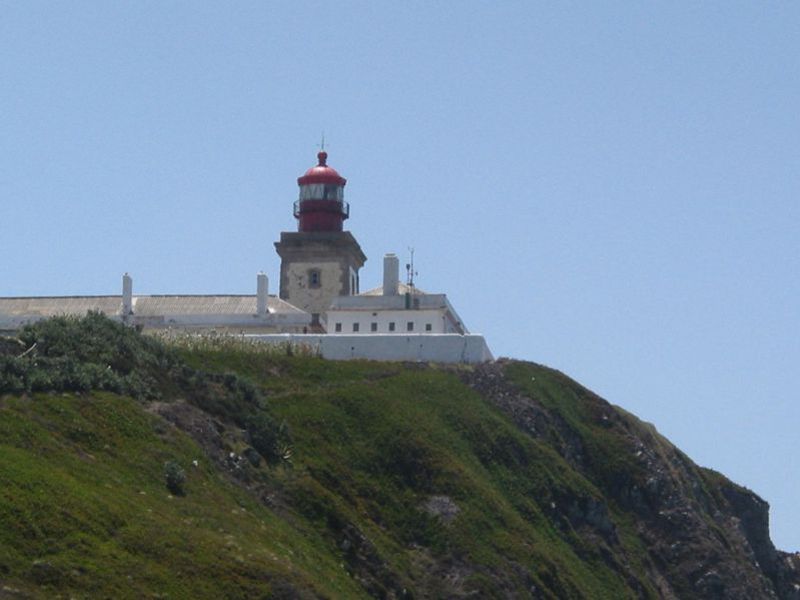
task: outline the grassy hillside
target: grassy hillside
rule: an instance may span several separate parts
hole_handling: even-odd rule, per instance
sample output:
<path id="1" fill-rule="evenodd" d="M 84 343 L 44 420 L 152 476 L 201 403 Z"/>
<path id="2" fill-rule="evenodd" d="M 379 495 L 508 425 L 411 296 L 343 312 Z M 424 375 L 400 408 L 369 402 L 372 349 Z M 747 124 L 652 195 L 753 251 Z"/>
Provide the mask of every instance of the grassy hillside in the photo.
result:
<path id="1" fill-rule="evenodd" d="M 275 412 L 292 424 L 297 473 L 285 490 L 294 509 L 328 534 L 330 545 L 342 547 L 348 525 L 355 525 L 374 547 L 369 550 L 387 564 L 382 568 L 393 574 L 388 589 L 397 593 L 420 585 L 434 595 L 445 595 L 454 584 L 465 590 L 480 590 L 486 595 L 523 594 L 537 588 L 565 595 L 619 598 L 629 595 L 624 581 L 604 564 L 600 548 L 561 528 L 548 517 L 553 502 L 563 497 L 591 498 L 599 495 L 590 483 L 576 474 L 552 449 L 523 434 L 463 383 L 456 371 L 370 363 L 334 363 L 315 358 L 272 360 L 266 365 L 260 356 L 208 354 L 192 357 L 208 369 L 217 364 L 234 365 L 264 386 Z M 459 510 L 450 525 L 421 508 L 435 496 L 447 496 Z M 449 566 L 431 573 L 431 565 L 442 559 Z"/>
<path id="2" fill-rule="evenodd" d="M 497 597 L 572 598 L 751 597 L 780 587 L 777 579 L 751 565 L 759 524 L 749 536 L 729 527 L 734 500 L 750 511 L 750 496 L 720 476 L 699 469 L 651 429 L 553 370 L 527 363 L 507 362 L 474 369 L 411 364 L 330 361 L 226 343 L 172 349 L 94 317 L 76 322 L 66 320 L 26 331 L 20 344 L 8 343 L 0 368 L 0 597 L 261 597 L 394 598 Z M 688 507 L 698 519 L 684 535 L 679 517 L 671 516 L 676 535 L 666 529 L 663 513 Z M 678 542 L 699 560 L 672 564 L 662 547 Z M 705 577 L 711 567 L 721 574 L 740 572 L 716 597 L 717 581 Z"/>
<path id="3" fill-rule="evenodd" d="M 112 597 L 226 597 L 252 595 L 286 588 L 294 582 L 312 589 L 314 583 L 341 594 L 358 593 L 352 581 L 345 577 L 330 554 L 315 551 L 320 544 L 313 531 L 295 529 L 214 470 L 198 446 L 185 435 L 143 410 L 137 402 L 110 394 L 40 395 L 24 398 L 4 398 L 0 407 L 0 452 L 3 467 L 0 494 L 0 576 L 6 585 L 44 597 L 57 593 Z M 173 496 L 164 485 L 164 463 L 177 460 L 188 471 L 184 496 Z"/>

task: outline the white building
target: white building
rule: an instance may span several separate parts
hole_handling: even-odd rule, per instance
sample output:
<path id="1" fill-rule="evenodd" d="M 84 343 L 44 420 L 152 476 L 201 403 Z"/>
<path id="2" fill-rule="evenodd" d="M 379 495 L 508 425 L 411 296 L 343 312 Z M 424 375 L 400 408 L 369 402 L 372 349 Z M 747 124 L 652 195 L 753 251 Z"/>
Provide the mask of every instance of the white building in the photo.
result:
<path id="1" fill-rule="evenodd" d="M 258 274 L 256 295 L 134 295 L 131 276 L 124 274 L 122 294 L 107 296 L 0 298 L 0 333 L 9 333 L 37 320 L 62 315 L 83 316 L 89 311 L 101 312 L 112 319 L 147 330 L 208 331 L 242 335 L 251 340 L 264 343 L 293 343 L 309 346 L 330 359 L 365 358 L 379 360 L 412 360 L 450 362 L 479 362 L 493 359 L 483 336 L 470 333 L 444 294 L 430 294 L 399 281 L 399 260 L 391 253 L 384 257 L 383 285 L 360 295 L 359 270 L 367 259 L 352 233 L 342 228 L 349 215 L 349 204 L 344 201 L 345 178 L 327 164 L 327 152 L 318 152 L 318 163 L 298 179 L 300 197 L 294 204 L 294 215 L 298 221 L 298 232 L 282 232 L 275 246 L 281 260 L 279 296 L 269 296 L 267 275 Z"/>
<path id="2" fill-rule="evenodd" d="M 325 326 L 328 333 L 405 335 L 418 333 L 431 334 L 464 334 L 469 333 L 445 294 L 430 294 L 414 287 L 399 282 L 399 260 L 395 254 L 386 254 L 384 260 L 383 285 L 359 295 L 334 297 L 326 314 Z"/>

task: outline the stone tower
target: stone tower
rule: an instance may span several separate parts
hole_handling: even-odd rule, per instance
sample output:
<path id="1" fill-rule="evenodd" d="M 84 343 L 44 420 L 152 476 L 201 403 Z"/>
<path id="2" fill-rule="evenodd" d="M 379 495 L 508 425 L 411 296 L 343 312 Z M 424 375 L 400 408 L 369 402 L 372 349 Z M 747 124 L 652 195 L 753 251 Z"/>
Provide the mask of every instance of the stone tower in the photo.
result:
<path id="1" fill-rule="evenodd" d="M 281 232 L 280 241 L 274 244 L 281 259 L 280 280 L 280 298 L 312 314 L 312 327 L 321 328 L 319 316 L 327 311 L 334 297 L 358 294 L 359 290 L 359 270 L 367 259 L 351 232 L 343 231 L 343 221 L 349 217 L 349 204 L 343 200 L 343 192 L 347 181 L 334 169 L 327 165 L 327 153 L 322 151 L 318 153 L 318 164 L 298 178 L 299 198 L 294 204 L 294 215 L 298 220 L 298 232 Z"/>

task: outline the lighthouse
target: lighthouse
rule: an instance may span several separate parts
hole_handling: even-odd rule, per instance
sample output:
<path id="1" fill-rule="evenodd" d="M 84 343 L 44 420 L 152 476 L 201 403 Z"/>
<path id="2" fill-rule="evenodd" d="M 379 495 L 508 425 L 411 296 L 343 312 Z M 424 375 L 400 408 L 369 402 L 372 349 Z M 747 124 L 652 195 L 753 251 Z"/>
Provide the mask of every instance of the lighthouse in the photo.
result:
<path id="1" fill-rule="evenodd" d="M 312 328 L 322 330 L 320 316 L 327 311 L 334 297 L 359 294 L 359 270 L 367 259 L 357 241 L 349 231 L 344 231 L 344 221 L 349 218 L 349 205 L 344 199 L 344 190 L 347 180 L 327 164 L 328 154 L 323 150 L 317 154 L 317 165 L 313 166 L 297 179 L 299 195 L 293 206 L 293 213 L 297 221 L 297 232 L 281 232 L 280 241 L 275 243 L 276 250 L 281 259 L 280 286 L 279 297 L 312 315 Z"/>

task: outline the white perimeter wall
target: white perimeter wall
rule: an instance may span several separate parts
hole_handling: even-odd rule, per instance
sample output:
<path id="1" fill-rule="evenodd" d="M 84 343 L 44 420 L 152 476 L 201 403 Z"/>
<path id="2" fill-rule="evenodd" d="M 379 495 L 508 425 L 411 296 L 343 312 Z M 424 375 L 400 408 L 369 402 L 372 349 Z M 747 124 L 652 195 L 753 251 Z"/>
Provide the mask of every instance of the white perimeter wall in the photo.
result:
<path id="1" fill-rule="evenodd" d="M 390 334 L 355 335 L 269 334 L 263 335 L 254 334 L 242 336 L 247 340 L 263 343 L 304 345 L 330 360 L 364 359 L 391 361 L 409 361 L 455 363 L 478 363 L 494 359 L 483 336 L 474 334 L 461 335 L 453 334 L 430 334 L 402 335 Z"/>

